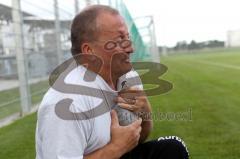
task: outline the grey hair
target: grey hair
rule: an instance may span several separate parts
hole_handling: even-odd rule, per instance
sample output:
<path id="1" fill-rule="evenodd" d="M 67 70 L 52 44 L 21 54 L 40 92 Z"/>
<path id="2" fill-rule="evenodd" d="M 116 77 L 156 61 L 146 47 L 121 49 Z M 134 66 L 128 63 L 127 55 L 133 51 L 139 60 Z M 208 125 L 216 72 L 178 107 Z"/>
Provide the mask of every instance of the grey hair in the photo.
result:
<path id="1" fill-rule="evenodd" d="M 91 5 L 82 10 L 79 14 L 77 14 L 73 20 L 71 27 L 71 41 L 72 45 L 71 52 L 73 56 L 74 56 L 82 52 L 81 47 L 81 45 L 85 42 L 90 42 L 98 38 L 97 35 L 98 30 L 97 21 L 97 17 L 102 13 L 107 13 L 119 15 L 119 12 L 115 9 L 105 5 Z"/>

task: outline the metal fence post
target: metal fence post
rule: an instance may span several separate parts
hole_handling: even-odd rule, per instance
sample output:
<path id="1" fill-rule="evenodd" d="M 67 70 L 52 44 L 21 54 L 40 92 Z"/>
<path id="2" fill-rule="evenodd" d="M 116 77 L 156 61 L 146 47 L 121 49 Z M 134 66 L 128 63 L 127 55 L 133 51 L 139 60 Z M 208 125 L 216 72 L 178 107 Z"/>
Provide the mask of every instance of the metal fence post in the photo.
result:
<path id="1" fill-rule="evenodd" d="M 113 1 L 109 0 L 108 1 L 109 6 L 112 6 L 112 2 Z"/>
<path id="2" fill-rule="evenodd" d="M 75 14 L 78 14 L 79 12 L 79 4 L 78 0 L 76 0 L 74 1 L 75 9 Z"/>
<path id="3" fill-rule="evenodd" d="M 152 29 L 151 34 L 152 40 L 153 54 L 154 54 L 153 59 L 154 62 L 160 63 L 160 57 L 157 45 L 156 36 L 155 26 L 154 17 L 152 16 L 150 16 L 152 25 Z"/>
<path id="4" fill-rule="evenodd" d="M 92 1 L 90 0 L 85 0 L 87 6 L 91 5 L 92 3 Z"/>
<path id="5" fill-rule="evenodd" d="M 61 38 L 60 33 L 61 35 L 60 26 L 59 16 L 58 5 L 58 0 L 54 0 L 54 5 L 55 21 L 55 32 L 57 52 L 58 64 L 60 65 L 63 61 L 63 56 L 61 48 Z"/>
<path id="6" fill-rule="evenodd" d="M 28 82 L 28 61 L 24 53 L 24 47 L 23 28 L 23 23 L 21 11 L 20 0 L 12 0 L 12 14 L 15 37 L 16 49 L 16 54 L 18 73 L 19 87 L 20 91 L 21 105 L 22 110 L 21 111 L 21 115 L 23 115 L 29 112 L 31 107 L 31 99 Z"/>

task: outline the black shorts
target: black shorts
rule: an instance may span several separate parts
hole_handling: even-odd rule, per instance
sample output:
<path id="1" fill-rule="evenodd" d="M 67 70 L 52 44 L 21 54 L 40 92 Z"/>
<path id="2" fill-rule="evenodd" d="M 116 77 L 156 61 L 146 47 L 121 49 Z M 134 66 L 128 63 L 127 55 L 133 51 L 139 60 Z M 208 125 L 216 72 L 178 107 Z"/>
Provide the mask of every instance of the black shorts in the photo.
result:
<path id="1" fill-rule="evenodd" d="M 169 136 L 167 137 L 160 137 L 159 139 L 145 142 L 145 143 L 140 144 L 131 151 L 120 158 L 123 159 L 188 159 L 189 157 L 188 151 L 186 146 L 184 142 L 179 138 L 175 136 Z"/>

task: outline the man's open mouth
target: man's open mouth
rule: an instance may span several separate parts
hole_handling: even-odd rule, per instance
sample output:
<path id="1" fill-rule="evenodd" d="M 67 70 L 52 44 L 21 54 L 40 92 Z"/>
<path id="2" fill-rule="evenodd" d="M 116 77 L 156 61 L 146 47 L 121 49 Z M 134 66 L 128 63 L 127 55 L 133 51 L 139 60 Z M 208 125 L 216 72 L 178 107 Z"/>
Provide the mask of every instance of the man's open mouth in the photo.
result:
<path id="1" fill-rule="evenodd" d="M 130 59 L 128 57 L 125 61 L 125 62 L 130 63 Z"/>

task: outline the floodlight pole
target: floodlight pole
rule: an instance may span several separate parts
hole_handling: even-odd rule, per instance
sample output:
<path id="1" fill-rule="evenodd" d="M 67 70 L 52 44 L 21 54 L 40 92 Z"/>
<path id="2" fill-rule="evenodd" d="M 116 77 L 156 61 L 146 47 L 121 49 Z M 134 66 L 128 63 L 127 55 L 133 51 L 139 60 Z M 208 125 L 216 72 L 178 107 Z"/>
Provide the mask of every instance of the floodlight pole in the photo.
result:
<path id="1" fill-rule="evenodd" d="M 23 22 L 21 12 L 20 0 L 12 0 L 12 14 L 14 30 L 15 35 L 16 51 L 16 56 L 18 73 L 19 89 L 20 93 L 21 105 L 21 117 L 29 112 L 30 112 L 31 106 L 31 99 L 29 87 L 28 82 L 28 61 L 24 53 L 24 47 L 23 28 Z"/>

